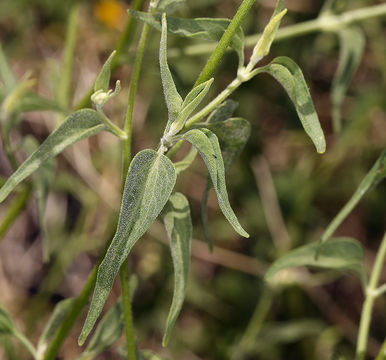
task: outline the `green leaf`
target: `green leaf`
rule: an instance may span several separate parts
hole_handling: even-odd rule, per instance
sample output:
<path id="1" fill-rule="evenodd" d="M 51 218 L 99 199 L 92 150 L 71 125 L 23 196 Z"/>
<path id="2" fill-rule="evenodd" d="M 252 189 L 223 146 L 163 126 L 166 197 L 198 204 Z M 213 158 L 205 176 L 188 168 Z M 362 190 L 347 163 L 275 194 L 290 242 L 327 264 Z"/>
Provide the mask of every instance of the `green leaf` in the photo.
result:
<path id="1" fill-rule="evenodd" d="M 225 170 L 221 152 L 217 137 L 209 129 L 193 129 L 183 134 L 183 139 L 186 140 L 196 147 L 207 166 L 214 188 L 216 192 L 219 205 L 224 215 L 235 230 L 237 232 L 242 236 L 249 237 L 248 233 L 243 229 L 239 222 L 230 205 L 226 188 L 225 179 Z"/>
<path id="2" fill-rule="evenodd" d="M 3 83 L 6 94 L 7 93 L 11 92 L 16 86 L 17 82 L 16 79 L 13 74 L 7 60 L 2 46 L 0 42 L 0 81 Z"/>
<path id="3" fill-rule="evenodd" d="M 325 153 L 326 144 L 324 134 L 319 122 L 318 116 L 313 105 L 312 99 L 300 68 L 294 61 L 287 57 L 277 57 L 269 64 L 253 71 L 253 76 L 263 72 L 267 73 L 274 77 L 285 89 L 293 103 L 295 107 L 300 120 L 306 133 L 310 137 L 314 144 L 318 153 Z"/>
<path id="4" fill-rule="evenodd" d="M 167 105 L 169 118 L 168 121 L 167 129 L 170 127 L 171 123 L 176 120 L 180 112 L 182 104 L 182 99 L 177 90 L 167 62 L 167 26 L 168 28 L 165 13 L 162 18 L 162 28 L 160 46 L 159 56 L 160 68 L 161 77 L 165 100 Z"/>
<path id="5" fill-rule="evenodd" d="M 17 105 L 17 110 L 22 112 L 41 111 L 46 111 L 65 112 L 65 110 L 61 107 L 54 101 L 40 96 L 32 92 L 27 92 L 18 100 Z"/>
<path id="6" fill-rule="evenodd" d="M 164 13 L 169 14 L 175 12 L 178 6 L 179 6 L 186 1 L 184 0 L 160 0 L 156 9 L 156 11 L 160 13 Z"/>
<path id="7" fill-rule="evenodd" d="M 94 135 L 106 128 L 101 119 L 101 116 L 96 111 L 89 109 L 84 109 L 76 112 L 67 117 L 59 127 L 52 133 L 46 139 L 34 153 L 30 155 L 14 173 L 8 178 L 6 182 L 0 190 L 0 202 L 2 202 L 17 185 L 40 167 L 43 163 L 57 155 L 69 146 L 81 140 Z"/>
<path id="8" fill-rule="evenodd" d="M 11 316 L 5 308 L 3 308 L 0 304 L 0 334 L 1 336 L 6 335 L 13 335 L 15 330 L 15 325 L 13 320 Z"/>
<path id="9" fill-rule="evenodd" d="M 172 330 L 182 307 L 186 291 L 190 262 L 190 245 L 192 234 L 192 225 L 189 205 L 188 201 L 184 195 L 180 193 L 173 193 L 170 197 L 164 211 L 165 211 L 163 219 L 164 223 L 170 243 L 171 252 L 173 261 L 174 271 L 174 291 L 172 304 L 168 315 L 165 332 L 162 345 L 166 346 L 170 337 Z"/>
<path id="10" fill-rule="evenodd" d="M 351 26 L 338 31 L 340 47 L 339 64 L 332 83 L 331 97 L 332 101 L 332 110 L 334 130 L 338 132 L 341 130 L 341 106 L 345 97 L 346 92 L 352 77 L 359 65 L 363 52 L 365 44 L 365 38 L 361 29 L 355 26 Z"/>
<path id="11" fill-rule="evenodd" d="M 120 267 L 139 238 L 143 235 L 159 214 L 169 198 L 176 181 L 175 169 L 169 158 L 152 150 L 148 149 L 140 152 L 133 159 L 128 170 L 127 177 L 122 200 L 117 229 L 111 244 L 99 268 L 94 293 L 89 311 L 79 339 L 79 345 L 83 344 L 94 325 L 104 305 Z"/>
<path id="12" fill-rule="evenodd" d="M 98 325 L 92 338 L 89 343 L 85 351 L 80 358 L 83 360 L 87 359 L 91 359 L 95 357 L 116 342 L 121 335 L 124 327 L 123 313 L 122 302 L 121 298 L 107 313 L 102 319 Z"/>
<path id="13" fill-rule="evenodd" d="M 235 101 L 228 99 L 221 104 L 213 110 L 209 116 L 207 121 L 210 123 L 211 122 L 223 121 L 227 120 L 232 117 L 233 114 L 238 105 L 239 104 Z"/>
<path id="14" fill-rule="evenodd" d="M 176 171 L 176 173 L 177 175 L 188 168 L 194 160 L 197 154 L 197 152 L 196 148 L 192 147 L 189 152 L 184 158 L 184 159 L 175 163 L 174 164 Z"/>
<path id="15" fill-rule="evenodd" d="M 230 23 L 230 19 L 199 18 L 191 19 L 171 17 L 167 17 L 168 29 L 169 32 L 179 36 L 215 41 L 219 41 L 225 31 Z M 161 29 L 161 14 L 151 14 L 144 12 L 129 10 L 131 15 L 138 20 L 146 23 L 160 31 Z M 244 56 L 243 52 L 244 48 L 244 34 L 240 26 L 230 44 L 231 48 L 236 51 L 239 57 L 239 64 L 243 66 Z"/>
<path id="16" fill-rule="evenodd" d="M 111 65 L 114 59 L 116 53 L 115 49 L 106 61 L 102 67 L 102 68 L 96 79 L 94 86 L 94 92 L 101 90 L 104 92 L 107 92 L 109 88 L 109 84 L 111 75 Z"/>
<path id="17" fill-rule="evenodd" d="M 326 241 L 331 237 L 338 227 L 363 197 L 363 196 L 380 182 L 386 177 L 386 150 L 383 150 L 379 157 L 371 169 L 364 178 L 352 196 L 346 204 L 341 210 L 335 217 L 329 225 L 323 234 L 321 238 L 322 243 Z"/>
<path id="18" fill-rule="evenodd" d="M 57 331 L 67 316 L 73 305 L 76 298 L 68 298 L 57 303 L 52 314 L 45 327 L 39 339 L 37 349 L 38 358 L 43 358 L 44 354 L 49 344 L 55 335 Z"/>
<path id="19" fill-rule="evenodd" d="M 362 281 L 365 279 L 365 274 L 363 262 L 363 249 L 361 244 L 356 240 L 349 238 L 337 238 L 324 244 L 316 243 L 311 243 L 293 250 L 277 260 L 270 266 L 264 278 L 268 281 L 272 280 L 273 276 L 283 269 L 302 266 L 310 266 L 328 269 L 343 270 L 353 271 L 359 275 Z"/>
<path id="20" fill-rule="evenodd" d="M 251 69 L 264 57 L 269 53 L 271 45 L 273 41 L 280 24 L 281 20 L 288 10 L 283 9 L 283 1 L 279 0 L 276 5 L 274 12 L 269 22 L 264 29 L 262 36 L 259 39 L 255 47 L 254 47 L 249 66 Z"/>

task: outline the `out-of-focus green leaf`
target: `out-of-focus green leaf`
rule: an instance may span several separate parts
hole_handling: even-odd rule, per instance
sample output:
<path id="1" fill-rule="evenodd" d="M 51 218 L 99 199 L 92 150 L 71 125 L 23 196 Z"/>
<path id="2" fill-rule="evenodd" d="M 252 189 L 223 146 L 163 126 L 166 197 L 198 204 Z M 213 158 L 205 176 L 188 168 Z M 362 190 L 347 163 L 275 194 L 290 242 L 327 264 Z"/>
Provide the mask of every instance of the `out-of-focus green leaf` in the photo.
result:
<path id="1" fill-rule="evenodd" d="M 248 233 L 243 229 L 239 222 L 230 205 L 226 188 L 225 179 L 225 173 L 224 164 L 218 140 L 215 134 L 207 129 L 193 129 L 183 134 L 183 139 L 186 140 L 196 147 L 204 161 L 208 169 L 214 188 L 216 192 L 219 205 L 224 215 L 235 230 L 237 232 L 242 236 L 249 237 Z"/>
<path id="2" fill-rule="evenodd" d="M 359 65 L 363 52 L 365 44 L 365 38 L 361 29 L 355 26 L 340 29 L 338 33 L 340 47 L 339 64 L 333 80 L 331 93 L 333 122 L 334 130 L 338 132 L 341 130 L 341 107 L 348 87 L 352 77 Z"/>
<path id="3" fill-rule="evenodd" d="M 16 79 L 13 74 L 10 68 L 1 44 L 0 42 L 0 81 L 3 83 L 5 92 L 8 93 L 12 91 L 12 90 L 16 85 Z"/>
<path id="4" fill-rule="evenodd" d="M 174 269 L 174 291 L 172 304 L 168 315 L 165 332 L 162 344 L 166 347 L 175 323 L 182 307 L 186 291 L 190 262 L 190 245 L 192 234 L 192 225 L 189 205 L 188 201 L 184 195 L 180 193 L 173 193 L 170 197 L 165 209 L 163 220 L 167 233 L 169 239 Z"/>
<path id="5" fill-rule="evenodd" d="M 196 148 L 192 147 L 188 154 L 184 157 L 184 159 L 175 163 L 174 164 L 176 171 L 176 173 L 177 175 L 188 168 L 194 160 L 197 154 L 197 152 Z"/>
<path id="6" fill-rule="evenodd" d="M 96 79 L 94 86 L 94 91 L 102 90 L 104 92 L 108 91 L 111 74 L 111 65 L 114 59 L 116 53 L 115 49 L 106 61 L 102 67 L 102 68 Z"/>
<path id="7" fill-rule="evenodd" d="M 15 327 L 14 321 L 13 320 L 11 316 L 6 309 L 1 306 L 0 307 L 0 335 L 13 335 Z"/>
<path id="8" fill-rule="evenodd" d="M 169 14 L 175 12 L 178 6 L 179 6 L 186 1 L 184 0 L 160 0 L 156 9 L 158 11 L 157 12 Z"/>
<path id="9" fill-rule="evenodd" d="M 206 40 L 219 41 L 231 21 L 227 19 L 199 18 L 191 19 L 167 17 L 168 27 L 168 31 L 176 35 L 186 37 L 197 38 Z M 153 14 L 137 11 L 129 10 L 131 15 L 137 19 L 137 20 L 145 22 L 152 26 L 158 30 L 161 30 L 161 14 Z M 244 57 L 243 51 L 244 47 L 244 35 L 242 30 L 239 27 L 229 46 L 236 51 L 239 57 L 239 62 L 242 66 Z"/>
<path id="10" fill-rule="evenodd" d="M 270 267 L 265 275 L 265 279 L 269 281 L 280 271 L 287 268 L 303 266 L 310 266 L 328 269 L 343 270 L 348 270 L 357 274 L 364 282 L 365 276 L 363 261 L 363 249 L 361 244 L 356 240 L 349 238 L 336 238 L 331 241 L 323 244 L 317 243 L 313 243 L 294 249 L 274 262 Z"/>
<path id="11" fill-rule="evenodd" d="M 359 202 L 365 194 L 369 191 L 381 181 L 386 177 L 386 150 L 383 150 L 381 154 L 371 169 L 362 181 L 352 196 L 346 204 L 341 210 L 335 217 L 329 225 L 323 234 L 321 238 L 321 242 L 325 242 L 331 237 L 338 227 Z"/>
<path id="12" fill-rule="evenodd" d="M 65 319 L 67 315 L 72 307 L 75 300 L 74 298 L 68 298 L 57 303 L 52 314 L 45 327 L 39 339 L 37 349 L 38 359 L 42 359 L 47 348 L 49 344 L 53 338 L 56 332 L 59 328 Z"/>
<path id="13" fill-rule="evenodd" d="M 84 109 L 76 112 L 67 117 L 59 127 L 52 133 L 46 139 L 35 152 L 31 154 L 13 174 L 7 180 L 0 190 L 0 202 L 2 202 L 17 185 L 40 167 L 43 163 L 57 155 L 69 146 L 81 140 L 94 135 L 101 131 L 107 129 L 101 119 L 101 115 L 95 111 L 90 109 Z"/>
<path id="14" fill-rule="evenodd" d="M 98 270 L 96 284 L 90 308 L 86 320 L 79 338 L 79 345 L 83 344 L 94 325 L 112 288 L 114 280 L 123 262 L 138 239 L 143 235 L 159 214 L 168 200 L 176 181 L 175 169 L 169 158 L 152 150 L 148 149 L 140 152 L 133 159 L 128 170 L 126 183 L 123 194 L 117 229 L 110 246 Z"/>
<path id="15" fill-rule="evenodd" d="M 21 96 L 17 103 L 17 109 L 22 112 L 39 111 L 46 111 L 65 112 L 65 110 L 58 105 L 55 101 L 44 98 L 32 92 L 27 92 Z"/>
<path id="16" fill-rule="evenodd" d="M 177 90 L 171 73 L 167 61 L 167 32 L 168 26 L 165 15 L 163 15 L 162 20 L 162 28 L 160 46 L 159 56 L 160 68 L 161 77 L 165 100 L 167 105 L 168 111 L 168 123 L 165 131 L 168 131 L 171 125 L 177 118 L 180 112 L 183 101 Z"/>
<path id="17" fill-rule="evenodd" d="M 294 61 L 287 57 L 277 57 L 269 64 L 263 67 L 255 69 L 252 73 L 253 76 L 263 72 L 267 73 L 274 77 L 284 88 L 295 106 L 297 113 L 305 131 L 313 142 L 318 153 L 325 153 L 326 144 L 324 134 L 319 121 L 318 116 L 315 110 L 312 99 L 300 68 Z"/>

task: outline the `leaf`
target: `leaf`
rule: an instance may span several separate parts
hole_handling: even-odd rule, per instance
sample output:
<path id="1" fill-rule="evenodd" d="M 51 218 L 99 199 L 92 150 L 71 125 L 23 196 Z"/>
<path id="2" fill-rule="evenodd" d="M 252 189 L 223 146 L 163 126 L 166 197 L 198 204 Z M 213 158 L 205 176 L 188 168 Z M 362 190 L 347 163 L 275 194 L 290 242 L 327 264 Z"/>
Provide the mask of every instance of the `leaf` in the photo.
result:
<path id="1" fill-rule="evenodd" d="M 238 105 L 239 104 L 235 101 L 229 99 L 225 101 L 213 110 L 211 114 L 208 117 L 208 123 L 212 122 L 223 121 L 227 120 L 232 117 L 233 114 Z"/>
<path id="2" fill-rule="evenodd" d="M 6 309 L 4 308 L 0 305 L 0 336 L 9 335 L 13 335 L 15 330 L 15 325 L 13 319 Z"/>
<path id="3" fill-rule="evenodd" d="M 197 152 L 196 148 L 192 147 L 188 154 L 186 155 L 184 159 L 175 163 L 174 164 L 176 171 L 176 173 L 177 175 L 188 168 L 194 160 L 197 154 Z"/>
<path id="4" fill-rule="evenodd" d="M 38 358 L 43 358 L 47 348 L 51 341 L 54 337 L 57 331 L 67 316 L 73 305 L 76 298 L 68 298 L 57 303 L 52 314 L 45 327 L 39 339 L 37 349 Z"/>
<path id="5" fill-rule="evenodd" d="M 163 346 L 167 345 L 169 339 L 175 323 L 182 307 L 186 291 L 190 262 L 190 245 L 192 234 L 192 225 L 189 205 L 188 201 L 184 195 L 180 193 L 173 193 L 170 197 L 165 209 L 165 213 L 163 219 L 169 240 L 173 262 L 174 270 L 174 288 L 173 299 L 166 323 L 166 328 L 163 340 Z"/>
<path id="6" fill-rule="evenodd" d="M 230 23 L 229 19 L 197 18 L 191 19 L 171 17 L 167 17 L 168 29 L 169 32 L 179 36 L 215 41 L 219 41 L 225 31 Z M 160 31 L 161 29 L 161 14 L 151 14 L 144 12 L 129 10 L 130 14 L 138 20 L 146 23 Z M 244 46 L 244 34 L 240 26 L 230 44 L 231 48 L 236 51 L 239 57 L 239 64 L 242 65 L 244 56 L 243 52 Z"/>
<path id="7" fill-rule="evenodd" d="M 40 96 L 32 92 L 28 92 L 22 95 L 18 100 L 17 105 L 17 110 L 22 112 L 39 111 L 47 111 L 64 112 L 66 111 L 55 102 Z"/>
<path id="8" fill-rule="evenodd" d="M 252 57 L 251 55 L 250 65 L 251 69 L 264 57 L 269 53 L 271 45 L 273 41 L 280 24 L 281 20 L 286 13 L 288 9 L 283 9 L 283 1 L 279 0 L 276 5 L 274 12 L 269 22 L 264 29 L 263 33 L 259 39 L 253 50 Z"/>
<path id="9" fill-rule="evenodd" d="M 359 65 L 363 52 L 365 44 L 365 38 L 361 29 L 354 26 L 340 29 L 338 33 L 340 46 L 339 64 L 332 83 L 331 97 L 332 101 L 332 110 L 334 130 L 338 132 L 341 130 L 341 106 L 345 97 L 346 92 L 352 77 Z"/>
<path id="10" fill-rule="evenodd" d="M 176 176 L 173 164 L 167 157 L 152 150 L 148 149 L 140 152 L 135 156 L 130 165 L 123 194 L 117 229 L 111 244 L 98 270 L 96 284 L 90 308 L 78 342 L 82 345 L 93 327 L 103 307 L 120 267 L 139 238 L 143 235 L 159 214 L 169 198 L 176 181 Z"/>
<path id="11" fill-rule="evenodd" d="M 382 151 L 382 152 L 371 169 L 364 178 L 352 196 L 346 204 L 331 222 L 323 234 L 321 238 L 322 243 L 326 241 L 331 237 L 338 227 L 359 202 L 365 194 L 369 191 L 374 187 L 386 177 L 386 149 Z"/>
<path id="12" fill-rule="evenodd" d="M 284 88 L 288 94 L 295 107 L 300 120 L 306 133 L 310 137 L 314 144 L 318 153 L 325 153 L 326 144 L 324 134 L 319 122 L 318 116 L 316 112 L 306 83 L 301 70 L 294 61 L 287 57 L 277 57 L 269 64 L 253 71 L 253 76 L 261 72 L 267 73 L 274 77 Z"/>
<path id="13" fill-rule="evenodd" d="M 13 74 L 7 60 L 2 46 L 0 42 L 0 79 L 3 84 L 4 84 L 4 88 L 6 93 L 10 93 L 16 86 L 17 82 L 16 83 L 16 79 Z"/>
<path id="14" fill-rule="evenodd" d="M 237 232 L 242 236 L 249 237 L 248 233 L 243 229 L 239 222 L 230 205 L 226 188 L 225 179 L 225 170 L 220 148 L 216 135 L 207 129 L 193 129 L 183 134 L 183 139 L 186 140 L 196 147 L 207 166 L 214 188 L 216 192 L 219 205 L 224 215 L 235 230 Z"/>
<path id="15" fill-rule="evenodd" d="M 81 359 L 94 358 L 108 348 L 117 341 L 121 334 L 124 328 L 123 312 L 122 303 L 122 299 L 120 299 L 107 313 L 102 319 L 98 325 L 93 336 L 88 345 L 84 353 L 82 354 Z"/>
<path id="16" fill-rule="evenodd" d="M 270 266 L 264 278 L 268 281 L 272 280 L 273 276 L 283 269 L 302 266 L 311 266 L 329 269 L 353 271 L 359 275 L 362 281 L 365 279 L 365 274 L 363 262 L 363 249 L 361 244 L 356 240 L 349 238 L 336 238 L 331 241 L 324 244 L 316 243 L 308 244 L 293 250 L 277 260 Z"/>
<path id="17" fill-rule="evenodd" d="M 159 54 L 160 70 L 163 89 L 164 95 L 168 110 L 168 121 L 167 130 L 171 124 L 176 120 L 180 112 L 182 104 L 182 99 L 177 90 L 167 62 L 167 28 L 166 15 L 163 15 L 162 20 L 162 28 Z"/>
<path id="18" fill-rule="evenodd" d="M 111 75 L 111 65 L 114 59 L 116 53 L 115 49 L 106 61 L 102 67 L 102 68 L 96 79 L 94 86 L 94 92 L 98 91 L 99 90 L 103 90 L 103 92 L 107 92 L 109 88 L 109 84 Z"/>
<path id="19" fill-rule="evenodd" d="M 2 202 L 17 185 L 40 167 L 43 163 L 57 155 L 69 146 L 81 140 L 94 135 L 101 131 L 106 129 L 99 114 L 95 111 L 90 109 L 84 109 L 76 112 L 67 117 L 59 127 L 52 133 L 46 139 L 34 153 L 30 155 L 12 175 L 8 178 L 6 182 L 0 190 L 0 202 Z"/>
<path id="20" fill-rule="evenodd" d="M 178 6 L 179 6 L 186 1 L 184 0 L 160 0 L 156 9 L 156 11 L 160 13 L 164 13 L 169 14 L 175 12 Z"/>
<path id="21" fill-rule="evenodd" d="M 211 239 L 209 228 L 208 213 L 207 205 L 208 201 L 209 192 L 212 187 L 212 182 L 211 184 L 210 176 L 208 176 L 206 183 L 201 200 L 200 207 L 200 218 L 203 231 L 204 238 L 208 246 L 210 252 L 212 253 L 213 249 L 213 243 Z"/>

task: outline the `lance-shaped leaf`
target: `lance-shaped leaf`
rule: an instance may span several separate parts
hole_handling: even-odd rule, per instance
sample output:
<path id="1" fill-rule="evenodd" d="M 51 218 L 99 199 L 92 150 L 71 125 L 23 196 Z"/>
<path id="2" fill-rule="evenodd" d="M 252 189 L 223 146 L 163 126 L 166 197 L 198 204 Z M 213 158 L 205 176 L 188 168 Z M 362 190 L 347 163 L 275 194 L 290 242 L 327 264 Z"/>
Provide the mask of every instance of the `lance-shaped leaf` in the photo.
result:
<path id="1" fill-rule="evenodd" d="M 89 109 L 84 109 L 76 112 L 67 117 L 59 127 L 52 133 L 48 137 L 39 147 L 36 151 L 32 153 L 12 175 L 8 178 L 6 182 L 0 190 L 0 202 L 2 202 L 17 185 L 40 167 L 43 163 L 59 154 L 67 147 L 81 140 L 94 135 L 106 129 L 100 116 L 96 111 Z"/>
<path id="2" fill-rule="evenodd" d="M 178 6 L 179 6 L 186 1 L 184 0 L 160 0 L 156 9 L 156 11 L 160 13 L 164 13 L 169 14 L 175 12 Z"/>
<path id="3" fill-rule="evenodd" d="M 364 34 L 360 28 L 353 26 L 341 29 L 338 33 L 339 37 L 340 51 L 339 60 L 339 64 L 333 80 L 331 92 L 333 124 L 335 132 L 341 131 L 341 112 L 340 110 L 348 87 L 352 77 L 359 65 L 363 53 L 365 42 Z"/>
<path id="4" fill-rule="evenodd" d="M 318 267 L 326 269 L 347 270 L 354 272 L 364 281 L 365 279 L 365 274 L 363 262 L 363 249 L 361 244 L 356 240 L 349 238 L 337 238 L 324 244 L 316 243 L 311 243 L 293 250 L 277 260 L 270 266 L 265 276 L 265 280 L 271 280 L 275 274 L 284 269 L 293 267 L 306 266 Z"/>
<path id="5" fill-rule="evenodd" d="M 194 160 L 197 154 L 197 151 L 195 147 L 192 147 L 189 152 L 182 160 L 175 163 L 174 164 L 176 171 L 176 173 L 177 175 L 188 168 Z"/>
<path id="6" fill-rule="evenodd" d="M 190 246 L 192 234 L 192 225 L 189 205 L 188 201 L 184 195 L 180 193 L 173 193 L 166 206 L 163 219 L 167 234 L 169 239 L 174 269 L 174 290 L 172 304 L 168 315 L 165 332 L 162 345 L 166 346 L 170 337 L 174 325 L 182 307 L 186 291 L 190 262 Z"/>
<path id="7" fill-rule="evenodd" d="M 39 111 L 46 111 L 65 112 L 65 110 L 54 101 L 40 96 L 32 92 L 27 92 L 23 94 L 17 102 L 16 107 L 17 110 L 22 112 Z"/>
<path id="8" fill-rule="evenodd" d="M 176 35 L 207 40 L 219 41 L 231 21 L 227 19 L 199 18 L 191 19 L 171 17 L 167 17 L 168 27 L 168 31 Z M 151 14 L 144 12 L 129 10 L 131 15 L 137 19 L 137 20 L 145 22 L 158 30 L 161 30 L 161 14 Z M 239 57 L 239 64 L 243 65 L 244 34 L 240 26 L 229 45 L 232 49 L 236 51 Z"/>
<path id="9" fill-rule="evenodd" d="M 162 28 L 160 46 L 159 54 L 160 70 L 163 89 L 164 95 L 168 110 L 168 115 L 169 117 L 168 122 L 167 129 L 170 127 L 171 123 L 176 120 L 180 112 L 182 104 L 182 99 L 177 90 L 171 73 L 167 61 L 167 25 L 166 16 L 167 15 L 163 14 L 162 21 Z"/>
<path id="10" fill-rule="evenodd" d="M 333 234 L 344 220 L 351 212 L 367 192 L 371 190 L 375 186 L 386 177 L 386 150 L 383 150 L 381 154 L 371 169 L 367 174 L 358 187 L 352 196 L 346 204 L 341 210 L 335 217 L 329 225 L 323 234 L 321 238 L 321 242 L 327 241 Z"/>
<path id="11" fill-rule="evenodd" d="M 196 147 L 204 161 L 208 169 L 214 188 L 216 192 L 219 205 L 224 215 L 235 230 L 237 232 L 242 236 L 249 237 L 248 233 L 243 229 L 239 222 L 230 205 L 226 188 L 224 164 L 219 144 L 216 135 L 207 129 L 193 129 L 183 134 L 183 139 L 186 140 Z"/>
<path id="12" fill-rule="evenodd" d="M 133 159 L 128 170 L 126 183 L 124 189 L 117 229 L 111 244 L 98 270 L 96 284 L 90 308 L 79 339 L 79 345 L 83 344 L 94 325 L 104 305 L 120 267 L 139 238 L 143 235 L 159 214 L 168 200 L 174 186 L 176 179 L 175 169 L 169 158 L 152 150 L 148 149 L 140 152 Z"/>
<path id="13" fill-rule="evenodd" d="M 107 92 L 109 88 L 109 84 L 111 75 L 111 65 L 114 59 L 116 53 L 115 49 L 106 61 L 102 67 L 102 68 L 96 79 L 94 86 L 94 91 L 102 90 L 103 92 Z"/>
<path id="14" fill-rule="evenodd" d="M 39 339 L 37 349 L 38 359 L 43 359 L 44 355 L 49 344 L 55 335 L 57 331 L 67 316 L 69 312 L 73 306 L 75 298 L 68 298 L 57 303 L 52 314 L 43 331 Z"/>
<path id="15" fill-rule="evenodd" d="M 263 67 L 257 69 L 252 72 L 253 76 L 263 72 L 267 73 L 274 77 L 284 88 L 288 94 L 295 107 L 300 120 L 305 131 L 313 142 L 318 153 L 325 153 L 326 144 L 324 134 L 320 124 L 319 119 L 314 107 L 312 99 L 300 68 L 294 61 L 287 57 L 277 57 L 269 64 Z"/>

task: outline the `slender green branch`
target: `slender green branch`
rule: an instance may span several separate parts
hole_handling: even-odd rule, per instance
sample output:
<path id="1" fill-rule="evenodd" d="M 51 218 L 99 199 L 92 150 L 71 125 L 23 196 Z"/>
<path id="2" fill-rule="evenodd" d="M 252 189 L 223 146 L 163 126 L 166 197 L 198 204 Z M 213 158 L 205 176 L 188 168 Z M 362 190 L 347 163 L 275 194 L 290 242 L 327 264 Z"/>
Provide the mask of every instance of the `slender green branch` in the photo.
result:
<path id="1" fill-rule="evenodd" d="M 277 32 L 274 41 L 277 42 L 300 36 L 322 31 L 330 31 L 358 22 L 372 18 L 386 16 L 386 3 L 354 10 L 348 11 L 339 15 L 325 15 L 316 19 L 280 28 Z M 179 57 L 182 55 L 190 56 L 207 54 L 213 52 L 216 46 L 212 43 L 208 43 L 206 44 L 201 44 L 188 46 L 182 49 L 170 49 L 168 52 L 168 57 L 171 58 Z M 245 47 L 253 47 L 261 37 L 262 33 L 255 34 L 245 37 Z"/>
<path id="2" fill-rule="evenodd" d="M 363 305 L 359 329 L 356 353 L 356 360 L 363 360 L 365 357 L 370 325 L 372 311 L 375 299 L 377 295 L 376 291 L 386 255 L 386 233 L 385 233 L 376 257 L 365 296 L 365 300 Z"/>
<path id="3" fill-rule="evenodd" d="M 386 360 L 386 339 L 385 339 L 377 356 L 375 359 L 376 360 Z"/>
<path id="4" fill-rule="evenodd" d="M 18 217 L 25 207 L 28 201 L 31 191 L 31 187 L 28 187 L 18 194 L 8 208 L 4 216 L 0 225 L 0 240 L 1 240 L 15 220 Z"/>
<path id="5" fill-rule="evenodd" d="M 14 331 L 13 335 L 18 339 L 29 352 L 33 357 L 35 359 L 37 359 L 37 353 L 35 348 L 32 344 L 23 334 L 18 331 Z"/>
<path id="6" fill-rule="evenodd" d="M 232 39 L 239 28 L 242 22 L 249 11 L 255 0 L 243 0 L 232 20 L 227 28 L 207 62 L 204 68 L 201 72 L 194 86 L 196 86 L 210 79 L 215 69 L 218 65 L 222 57 L 226 51 Z"/>

